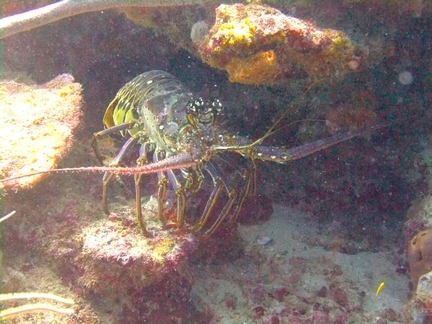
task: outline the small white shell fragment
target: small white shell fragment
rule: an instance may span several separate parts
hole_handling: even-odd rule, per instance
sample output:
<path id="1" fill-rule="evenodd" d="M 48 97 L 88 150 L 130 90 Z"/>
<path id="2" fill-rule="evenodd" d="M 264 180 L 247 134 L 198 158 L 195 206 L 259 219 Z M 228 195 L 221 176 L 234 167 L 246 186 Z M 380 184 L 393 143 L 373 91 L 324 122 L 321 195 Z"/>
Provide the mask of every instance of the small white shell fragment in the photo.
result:
<path id="1" fill-rule="evenodd" d="M 271 242 L 273 240 L 270 237 L 266 236 L 259 236 L 257 239 L 257 243 L 261 245 L 265 245 Z"/>

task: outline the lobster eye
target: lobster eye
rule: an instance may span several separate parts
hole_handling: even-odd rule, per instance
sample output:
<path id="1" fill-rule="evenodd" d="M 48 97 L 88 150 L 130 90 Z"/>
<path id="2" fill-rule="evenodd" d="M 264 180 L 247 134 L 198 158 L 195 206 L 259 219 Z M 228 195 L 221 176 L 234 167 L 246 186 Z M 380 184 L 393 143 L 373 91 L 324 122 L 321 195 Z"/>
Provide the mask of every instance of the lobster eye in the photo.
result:
<path id="1" fill-rule="evenodd" d="M 223 107 L 221 103 L 218 99 L 209 100 L 205 100 L 200 97 L 196 99 L 190 98 L 188 105 L 188 112 L 193 120 L 197 123 L 205 125 L 206 124 L 216 124 L 217 118 L 219 114 Z"/>

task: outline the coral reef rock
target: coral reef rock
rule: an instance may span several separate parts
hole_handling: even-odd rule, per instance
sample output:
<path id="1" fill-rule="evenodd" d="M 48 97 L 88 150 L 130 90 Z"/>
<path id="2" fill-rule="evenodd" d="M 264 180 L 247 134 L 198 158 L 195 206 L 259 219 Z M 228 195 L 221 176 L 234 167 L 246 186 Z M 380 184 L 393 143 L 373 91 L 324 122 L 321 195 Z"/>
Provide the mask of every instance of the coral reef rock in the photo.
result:
<path id="1" fill-rule="evenodd" d="M 339 78 L 350 72 L 359 70 L 365 55 L 361 50 L 355 47 L 343 32 L 330 29 L 320 29 L 309 22 L 285 15 L 278 10 L 267 6 L 255 4 L 246 5 L 240 4 L 220 5 L 216 10 L 216 22 L 200 45 L 199 50 L 202 60 L 214 67 L 228 71 L 230 82 L 237 82 L 247 84 L 272 84 L 299 74 L 298 69 L 306 72 L 312 79 L 333 78 Z"/>
<path id="2" fill-rule="evenodd" d="M 427 272 L 420 277 L 418 283 L 415 296 L 414 297 L 411 312 L 413 319 L 412 323 L 432 323 L 432 316 L 430 311 L 432 304 L 432 294 L 431 296 L 432 288 L 432 272 Z"/>
<path id="3" fill-rule="evenodd" d="M 101 292 L 120 293 L 127 289 L 134 289 L 156 283 L 163 279 L 185 259 L 187 254 L 196 249 L 192 234 L 177 235 L 179 236 L 170 235 L 168 231 L 161 231 L 152 239 L 146 238 L 139 229 L 131 222 L 120 219 L 111 218 L 108 222 L 103 222 L 102 225 L 96 227 L 92 226 L 86 233 L 81 254 L 79 258 L 84 274 L 79 281 L 84 287 Z"/>
<path id="4" fill-rule="evenodd" d="M 43 85 L 33 85 L 30 81 L 20 82 L 16 80 L 0 80 L 0 140 L 2 144 L 2 150 L 0 162 L 0 177 L 12 177 L 22 175 L 41 170 L 48 170 L 54 168 L 59 160 L 68 152 L 71 146 L 73 130 L 78 126 L 80 120 L 82 99 L 81 92 L 81 85 L 74 82 L 74 78 L 68 74 L 64 74 Z M 18 179 L 12 182 L 5 183 L 5 190 L 15 190 L 19 188 L 30 188 L 48 174 L 39 174 L 34 176 Z"/>

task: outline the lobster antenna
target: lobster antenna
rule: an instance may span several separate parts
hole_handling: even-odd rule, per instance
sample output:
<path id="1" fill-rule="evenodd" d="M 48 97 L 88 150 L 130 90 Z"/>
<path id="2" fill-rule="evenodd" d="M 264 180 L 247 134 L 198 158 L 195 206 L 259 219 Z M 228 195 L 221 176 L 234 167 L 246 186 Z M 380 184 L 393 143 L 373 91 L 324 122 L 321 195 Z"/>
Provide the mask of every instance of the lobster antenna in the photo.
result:
<path id="1" fill-rule="evenodd" d="M 308 93 L 317 85 L 323 82 L 324 82 L 325 79 L 319 79 L 321 80 L 314 81 L 300 97 L 292 102 L 289 106 L 276 121 L 267 131 L 263 136 L 248 146 L 255 146 L 260 144 L 267 138 L 277 131 L 276 129 L 275 131 L 276 126 L 290 113 L 299 102 L 303 101 Z M 294 123 L 291 123 L 286 126 L 289 126 L 293 124 Z"/>
<path id="2" fill-rule="evenodd" d="M 252 143 L 247 145 L 239 146 L 233 146 L 217 147 L 217 151 L 227 151 L 232 150 L 239 151 L 244 150 L 251 149 L 256 146 L 261 144 L 263 141 L 274 133 L 280 129 L 275 130 L 276 126 L 291 112 L 298 102 L 303 101 L 306 96 L 317 84 L 322 83 L 325 79 L 320 80 L 314 81 L 300 97 L 292 102 L 289 106 L 267 131 L 264 135 Z M 280 128 L 287 127 L 298 121 L 296 121 L 291 123 Z M 317 121 L 319 120 L 314 120 Z"/>
<path id="3" fill-rule="evenodd" d="M 269 133 L 267 137 L 268 137 L 285 128 L 287 128 L 297 123 L 304 122 L 325 123 L 325 121 L 320 119 L 303 119 L 295 121 L 294 121 L 279 128 L 275 130 L 274 130 L 270 133 Z"/>
<path id="4" fill-rule="evenodd" d="M 149 164 L 141 166 L 131 167 L 106 167 L 102 166 L 98 167 L 89 167 L 67 168 L 46 170 L 13 177 L 4 179 L 0 179 L 0 183 L 2 182 L 6 182 L 26 177 L 49 173 L 81 172 L 95 172 L 102 173 L 106 172 L 116 174 L 146 174 L 173 169 L 182 168 L 187 168 L 195 165 L 198 163 L 188 154 L 181 154 L 176 156 L 167 158 L 163 160 Z"/>

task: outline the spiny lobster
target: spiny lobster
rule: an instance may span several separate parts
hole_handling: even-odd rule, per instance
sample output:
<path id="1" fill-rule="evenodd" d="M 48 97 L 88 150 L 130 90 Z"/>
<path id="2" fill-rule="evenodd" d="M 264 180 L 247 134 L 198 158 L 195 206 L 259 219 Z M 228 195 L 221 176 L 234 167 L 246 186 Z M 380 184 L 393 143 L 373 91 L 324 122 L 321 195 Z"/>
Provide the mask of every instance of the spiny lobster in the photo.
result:
<path id="1" fill-rule="evenodd" d="M 128 139 L 108 167 L 76 168 L 55 169 L 48 172 L 87 171 L 105 172 L 103 179 L 102 208 L 108 214 L 107 187 L 114 174 L 134 174 L 136 198 L 136 214 L 138 223 L 144 233 L 148 233 L 141 209 L 141 179 L 143 174 L 158 173 L 158 217 L 163 224 L 180 228 L 184 223 L 187 191 L 196 192 L 200 189 L 205 179 L 204 172 L 208 174 L 213 182 L 213 189 L 202 214 L 194 226 L 193 231 L 200 231 L 208 220 L 221 193 L 225 191 L 227 201 L 214 222 L 205 232 L 204 236 L 211 235 L 227 217 L 229 223 L 235 222 L 246 198 L 256 190 L 256 169 L 255 160 L 259 160 L 286 163 L 306 156 L 369 131 L 376 127 L 371 127 L 338 134 L 328 138 L 289 149 L 262 145 L 263 140 L 274 132 L 276 126 L 286 113 L 258 140 L 253 141 L 245 137 L 230 135 L 218 122 L 223 107 L 218 99 L 206 100 L 196 97 L 179 81 L 167 72 L 155 70 L 144 73 L 136 77 L 121 88 L 106 110 L 103 120 L 106 129 L 93 135 L 92 146 L 99 161 L 103 164 L 103 158 L 97 144 L 99 140 L 111 134 L 119 132 Z M 169 183 L 177 196 L 177 218 L 175 224 L 166 224 L 163 212 L 163 204 Z M 120 167 L 126 155 L 136 144 L 140 145 L 136 167 Z M 235 152 L 249 159 L 248 167 L 241 167 L 226 152 Z M 236 176 L 230 177 L 223 170 L 232 168 Z M 9 182 L 14 179 L 2 179 Z M 30 175 L 47 172 L 42 171 Z"/>

